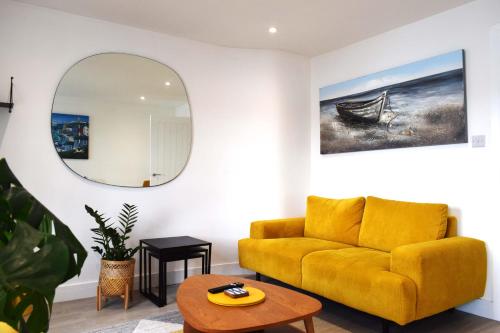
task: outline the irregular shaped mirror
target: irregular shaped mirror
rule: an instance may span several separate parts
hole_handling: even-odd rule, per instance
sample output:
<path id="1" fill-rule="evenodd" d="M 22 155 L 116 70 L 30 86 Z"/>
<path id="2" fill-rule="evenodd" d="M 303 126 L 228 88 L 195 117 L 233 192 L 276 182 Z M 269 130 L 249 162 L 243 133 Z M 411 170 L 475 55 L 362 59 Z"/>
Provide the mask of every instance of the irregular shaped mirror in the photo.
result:
<path id="1" fill-rule="evenodd" d="M 55 148 L 64 163 L 77 174 L 87 179 L 101 183 L 120 186 L 137 187 L 161 185 L 177 177 L 185 167 L 191 150 L 192 132 L 191 113 L 186 90 L 180 76 L 169 67 L 153 60 L 134 55 L 114 53 L 105 53 L 96 55 L 83 59 L 68 70 L 61 80 L 55 94 L 51 119 L 51 131 Z"/>

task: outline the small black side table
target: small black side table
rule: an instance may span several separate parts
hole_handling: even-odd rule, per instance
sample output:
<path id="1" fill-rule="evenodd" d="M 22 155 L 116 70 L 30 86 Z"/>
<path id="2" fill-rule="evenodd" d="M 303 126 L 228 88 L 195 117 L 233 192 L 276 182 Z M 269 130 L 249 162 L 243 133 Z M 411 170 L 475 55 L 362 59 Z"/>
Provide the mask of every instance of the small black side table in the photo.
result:
<path id="1" fill-rule="evenodd" d="M 139 263 L 140 267 L 139 288 L 141 293 L 148 298 L 159 307 L 166 305 L 167 283 L 167 276 L 166 263 L 173 261 L 184 260 L 184 278 L 187 278 L 188 266 L 188 259 L 202 258 L 202 274 L 210 274 L 211 258 L 211 251 L 212 243 L 202 240 L 187 236 L 181 236 L 179 237 L 171 237 L 140 240 L 140 252 Z M 155 295 L 152 291 L 151 257 L 157 259 L 158 263 L 159 278 L 158 295 Z"/>

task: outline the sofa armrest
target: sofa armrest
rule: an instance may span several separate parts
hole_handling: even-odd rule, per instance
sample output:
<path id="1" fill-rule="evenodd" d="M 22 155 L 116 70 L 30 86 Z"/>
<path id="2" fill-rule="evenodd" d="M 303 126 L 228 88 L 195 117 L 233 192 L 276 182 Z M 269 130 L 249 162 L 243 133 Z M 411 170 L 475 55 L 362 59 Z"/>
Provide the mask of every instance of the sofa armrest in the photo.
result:
<path id="1" fill-rule="evenodd" d="M 305 218 L 289 218 L 287 219 L 266 220 L 260 221 L 256 221 L 251 224 L 250 233 L 250 238 L 258 239 L 275 238 L 298 237 L 304 237 L 304 232 Z"/>
<path id="2" fill-rule="evenodd" d="M 416 320 L 457 306 L 483 296 L 485 288 L 487 268 L 485 243 L 479 240 L 463 237 L 452 237 L 443 239 L 401 246 L 391 250 L 391 271 L 409 278 L 414 281 L 417 289 L 417 303 Z"/>

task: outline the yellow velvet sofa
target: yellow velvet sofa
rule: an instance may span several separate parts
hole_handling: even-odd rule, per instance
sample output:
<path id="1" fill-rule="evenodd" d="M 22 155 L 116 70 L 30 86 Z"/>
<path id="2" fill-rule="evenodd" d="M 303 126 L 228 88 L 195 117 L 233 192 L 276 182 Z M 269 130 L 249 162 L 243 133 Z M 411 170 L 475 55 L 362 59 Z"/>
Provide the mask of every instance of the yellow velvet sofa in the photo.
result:
<path id="1" fill-rule="evenodd" d="M 448 206 L 443 204 L 426 204 L 387 200 L 374 197 L 336 200 L 312 196 L 307 199 L 306 217 L 252 222 L 250 229 L 250 238 L 238 240 L 240 266 L 357 309 L 402 325 L 455 307 L 481 297 L 484 292 L 486 280 L 486 245 L 480 240 L 457 236 L 457 218 L 448 215 Z"/>

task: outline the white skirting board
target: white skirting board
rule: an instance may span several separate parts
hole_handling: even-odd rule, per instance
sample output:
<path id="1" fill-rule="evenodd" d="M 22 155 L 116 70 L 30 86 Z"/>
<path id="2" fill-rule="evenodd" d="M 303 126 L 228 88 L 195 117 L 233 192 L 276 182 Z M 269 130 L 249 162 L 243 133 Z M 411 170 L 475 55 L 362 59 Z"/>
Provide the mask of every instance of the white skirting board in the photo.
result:
<path id="1" fill-rule="evenodd" d="M 469 303 L 463 305 L 457 308 L 459 310 L 469 313 L 488 318 L 495 318 L 494 303 L 492 300 L 482 298 L 473 301 Z"/>
<path id="2" fill-rule="evenodd" d="M 92 281 L 68 283 L 60 286 L 56 289 L 55 302 L 61 302 L 84 298 L 95 297 L 98 281 L 96 276 L 96 280 Z M 234 263 L 216 264 L 211 266 L 211 273 L 225 275 L 235 275 L 252 274 L 253 272 L 240 268 L 239 263 Z M 168 284 L 177 284 L 182 282 L 184 278 L 184 270 L 167 271 L 167 280 Z M 188 270 L 189 276 L 201 274 L 201 267 L 193 267 Z M 139 289 L 139 276 L 136 274 L 134 284 L 134 289 Z M 153 283 L 157 283 L 157 273 L 152 275 Z"/>

